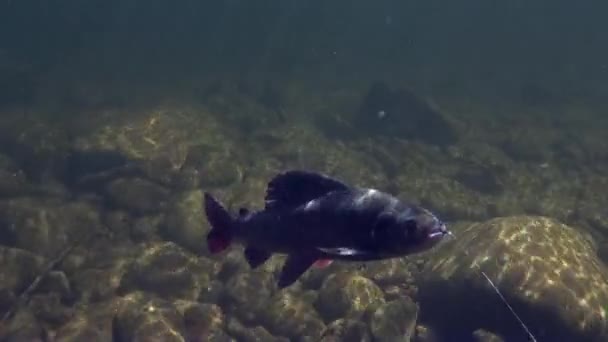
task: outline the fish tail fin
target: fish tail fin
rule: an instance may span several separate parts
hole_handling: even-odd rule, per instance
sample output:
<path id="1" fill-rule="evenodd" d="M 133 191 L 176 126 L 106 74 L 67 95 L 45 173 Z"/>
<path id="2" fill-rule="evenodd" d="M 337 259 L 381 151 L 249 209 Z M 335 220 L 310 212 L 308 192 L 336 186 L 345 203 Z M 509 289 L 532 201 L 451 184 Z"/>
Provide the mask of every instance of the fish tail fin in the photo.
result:
<path id="1" fill-rule="evenodd" d="M 228 248 L 232 240 L 232 228 L 234 224 L 234 221 L 230 214 L 221 203 L 208 193 L 204 193 L 205 207 L 205 212 L 208 220 L 211 226 L 211 229 L 207 236 L 207 243 L 209 251 L 213 254 L 219 253 Z"/>

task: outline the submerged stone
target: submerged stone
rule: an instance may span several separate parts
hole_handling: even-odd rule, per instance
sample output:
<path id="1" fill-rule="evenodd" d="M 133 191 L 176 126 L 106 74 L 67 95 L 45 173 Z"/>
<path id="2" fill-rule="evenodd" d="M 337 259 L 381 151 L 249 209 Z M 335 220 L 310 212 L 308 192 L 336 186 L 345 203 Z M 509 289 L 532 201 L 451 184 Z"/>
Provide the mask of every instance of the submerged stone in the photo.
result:
<path id="1" fill-rule="evenodd" d="M 230 335 L 235 337 L 237 341 L 250 342 L 289 342 L 290 340 L 284 337 L 276 337 L 269 333 L 266 328 L 258 325 L 250 327 L 244 325 L 235 318 L 231 318 L 228 322 L 226 328 L 227 331 Z"/>
<path id="2" fill-rule="evenodd" d="M 475 342 L 504 342 L 504 339 L 503 339 L 499 336 L 488 331 L 482 329 L 478 329 L 480 330 L 476 330 L 473 334 L 473 337 Z"/>
<path id="3" fill-rule="evenodd" d="M 315 310 L 311 303 L 301 296 L 297 296 L 288 292 L 280 292 L 272 297 L 263 313 L 263 319 L 267 328 L 278 335 L 288 337 L 292 339 L 300 339 L 304 337 L 311 338 L 317 341 L 325 327 L 323 322 Z"/>
<path id="4" fill-rule="evenodd" d="M 320 341 L 325 342 L 353 341 L 366 342 L 372 342 L 372 337 L 366 324 L 358 320 L 346 319 L 339 319 L 330 323 L 325 330 L 324 330 Z"/>
<path id="5" fill-rule="evenodd" d="M 225 286 L 224 292 L 224 299 L 226 303 L 227 309 L 233 312 L 245 323 L 261 323 L 261 318 L 268 307 L 272 293 L 275 288 L 275 280 L 272 274 L 268 272 L 257 271 L 251 272 L 241 272 L 237 273 L 228 280 Z"/>
<path id="6" fill-rule="evenodd" d="M 75 313 L 70 320 L 60 327 L 56 332 L 54 340 L 59 342 L 96 341 L 101 341 L 112 340 L 112 321 L 120 300 L 111 300 L 101 303 L 90 304 Z"/>
<path id="7" fill-rule="evenodd" d="M 608 337 L 608 318 L 605 309 L 608 302 L 608 272 L 595 253 L 594 249 L 586 237 L 575 229 L 549 218 L 536 216 L 515 216 L 494 219 L 473 225 L 455 233 L 457 238 L 447 242 L 430 255 L 428 266 L 421 277 L 419 297 L 424 321 L 455 338 L 468 338 L 476 329 L 486 329 L 497 333 L 509 340 L 525 340 L 527 335 L 481 272 L 490 278 L 539 341 L 605 341 Z"/>
<path id="8" fill-rule="evenodd" d="M 224 336 L 225 317 L 220 307 L 214 304 L 203 304 L 192 301 L 179 300 L 174 302 L 179 312 L 183 315 L 185 336 L 187 341 L 212 341 Z"/>
<path id="9" fill-rule="evenodd" d="M 203 210 L 203 193 L 201 189 L 177 194 L 172 200 L 166 216 L 165 222 L 162 226 L 162 234 L 167 238 L 194 253 L 199 254 L 203 252 L 207 252 L 206 236 L 210 228 Z"/>
<path id="10" fill-rule="evenodd" d="M 120 306 L 115 316 L 113 324 L 114 336 L 122 341 L 154 341 L 181 342 L 186 341 L 183 335 L 184 330 L 183 317 L 174 305 L 167 301 L 150 296 L 140 292 L 135 292 L 124 297 L 123 302 Z"/>
<path id="11" fill-rule="evenodd" d="M 184 299 L 193 300 L 197 299 L 202 289 L 208 286 L 210 278 L 214 273 L 211 263 L 207 264 L 202 260 L 186 252 L 171 242 L 151 244 L 128 268 L 125 275 L 122 279 L 119 290 L 122 293 L 138 290 L 150 291 L 164 298 Z"/>
<path id="12" fill-rule="evenodd" d="M 381 305 L 373 311 L 370 321 L 370 328 L 375 341 L 400 341 L 409 342 L 415 334 L 415 330 L 419 308 L 410 298 L 404 297 Z"/>
<path id="13" fill-rule="evenodd" d="M 132 211 L 137 214 L 154 213 L 163 210 L 166 206 L 169 195 L 169 191 L 165 188 L 157 184 L 147 180 L 139 178 L 121 178 L 113 181 L 106 187 L 105 193 L 110 203 L 117 208 L 122 208 Z"/>
<path id="14" fill-rule="evenodd" d="M 44 259 L 41 257 L 29 252 L 15 248 L 0 246 L 0 277 L 0 291 L 7 291 L 15 294 L 20 291 L 24 290 L 44 269 Z"/>
<path id="15" fill-rule="evenodd" d="M 341 272 L 328 276 L 319 291 L 319 295 L 315 304 L 320 313 L 325 319 L 330 321 L 340 318 L 357 318 L 361 316 L 369 306 L 382 304 L 385 301 L 383 292 L 374 282 L 360 275 L 345 272 Z"/>
<path id="16" fill-rule="evenodd" d="M 0 203 L 0 217 L 4 224 L 0 224 L 0 235 L 6 239 L 8 244 L 42 255 L 53 258 L 80 239 L 94 232 L 101 230 L 101 221 L 97 207 L 85 201 L 65 202 L 55 199 L 42 199 L 25 197 L 13 199 Z"/>
<path id="17" fill-rule="evenodd" d="M 364 135 L 387 136 L 410 140 L 416 140 L 435 145 L 448 145 L 456 142 L 456 133 L 444 116 L 426 101 L 411 91 L 404 89 L 391 90 L 388 85 L 382 82 L 376 82 L 370 87 L 361 104 L 354 121 L 354 127 Z"/>

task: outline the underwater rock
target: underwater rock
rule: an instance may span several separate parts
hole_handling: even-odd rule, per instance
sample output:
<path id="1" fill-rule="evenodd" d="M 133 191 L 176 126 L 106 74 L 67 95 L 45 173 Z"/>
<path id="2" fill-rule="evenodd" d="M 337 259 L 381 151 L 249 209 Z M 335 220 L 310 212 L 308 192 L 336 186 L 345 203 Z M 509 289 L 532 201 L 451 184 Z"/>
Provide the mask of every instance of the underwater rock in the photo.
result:
<path id="1" fill-rule="evenodd" d="M 185 191 L 199 189 L 201 181 L 201 175 L 198 169 L 190 166 L 186 166 L 175 172 L 172 179 L 171 183 L 176 190 L 181 191 Z"/>
<path id="2" fill-rule="evenodd" d="M 185 342 L 183 317 L 175 306 L 170 302 L 139 292 L 134 292 L 124 297 L 123 302 L 120 306 L 113 321 L 113 336 L 120 341 L 150 341 Z"/>
<path id="3" fill-rule="evenodd" d="M 253 197 L 251 202 L 263 206 L 263 196 L 266 184 L 271 177 L 282 170 L 293 168 L 300 168 L 328 174 L 339 174 L 341 178 L 350 183 L 377 188 L 383 188 L 388 182 L 383 166 L 373 155 L 359 146 L 350 146 L 325 138 L 313 125 L 299 124 L 286 127 L 277 131 L 262 131 L 257 134 L 255 140 L 256 144 L 252 144 L 245 154 L 241 152 L 243 161 L 241 165 L 242 183 L 236 183 L 237 187 L 243 185 L 251 188 L 252 190 L 243 189 L 240 196 Z M 240 201 L 237 196 L 235 203 L 248 203 L 245 201 Z M 352 142 L 353 145 L 360 142 Z M 252 195 L 251 191 L 256 191 Z M 319 153 L 322 149 L 323 153 Z"/>
<path id="4" fill-rule="evenodd" d="M 120 304 L 120 300 L 116 299 L 100 303 L 89 304 L 85 307 L 74 314 L 69 321 L 64 324 L 57 330 L 53 341 L 62 342 L 95 341 L 109 341 L 113 339 L 112 322 L 115 313 Z"/>
<path id="5" fill-rule="evenodd" d="M 119 111 L 111 111 L 101 120 L 94 121 L 95 119 L 88 120 L 87 125 L 97 124 L 92 130 L 91 134 L 79 135 L 74 142 L 75 147 L 81 150 L 104 150 L 117 151 L 124 155 L 131 160 L 137 160 L 141 167 L 141 171 L 149 178 L 162 183 L 170 179 L 173 173 L 181 168 L 187 155 L 188 146 L 203 142 L 207 143 L 211 146 L 224 146 L 227 141 L 223 130 L 218 123 L 216 117 L 205 108 L 188 106 L 168 105 L 142 111 L 130 110 L 128 114 L 129 120 L 124 120 L 126 113 Z"/>
<path id="6" fill-rule="evenodd" d="M 608 320 L 605 312 L 608 301 L 608 272 L 596 255 L 593 247 L 585 237 L 575 229 L 549 218 L 536 216 L 514 216 L 494 219 L 475 224 L 454 233 L 458 238 L 445 243 L 430 254 L 430 260 L 419 282 L 419 301 L 423 309 L 422 320 L 442 331 L 449 331 L 450 338 L 467 339 L 475 329 L 485 329 L 498 333 L 507 340 L 523 340 L 527 338 L 525 332 L 499 297 L 482 273 L 487 274 L 538 340 L 559 341 L 605 341 L 608 337 Z"/>
<path id="7" fill-rule="evenodd" d="M 495 171 L 487 167 L 476 165 L 464 165 L 454 174 L 454 178 L 461 183 L 473 190 L 484 194 L 493 195 L 499 195 L 503 193 L 505 189 L 503 183 Z"/>
<path id="8" fill-rule="evenodd" d="M 325 279 L 324 283 L 319 291 L 319 295 L 315 304 L 320 314 L 328 321 L 332 321 L 339 318 L 357 318 L 364 313 L 367 308 L 371 305 L 378 305 L 384 303 L 384 295 L 381 289 L 372 281 L 360 275 L 346 272 L 340 272 L 331 275 Z"/>
<path id="9" fill-rule="evenodd" d="M 417 325 L 415 329 L 416 329 L 416 334 L 414 338 L 413 337 L 413 342 L 438 342 L 442 341 L 437 336 L 434 331 L 427 326 L 425 325 Z"/>
<path id="10" fill-rule="evenodd" d="M 165 153 L 150 159 L 144 160 L 140 163 L 140 167 L 144 176 L 142 177 L 166 186 L 174 186 L 174 184 L 186 159 L 188 146 L 184 143 L 180 142 L 173 146 L 167 146 Z"/>
<path id="11" fill-rule="evenodd" d="M 215 341 L 222 337 L 226 337 L 223 329 L 226 323 L 224 315 L 220 307 L 214 304 L 203 304 L 191 301 L 178 300 L 174 302 L 175 306 L 182 315 L 184 320 L 184 329 L 186 341 Z"/>
<path id="12" fill-rule="evenodd" d="M 85 190 L 98 190 L 107 182 L 120 176 L 126 176 L 139 174 L 140 172 L 130 159 L 119 151 L 115 150 L 81 149 L 73 148 L 67 154 L 63 162 L 63 166 L 60 172 L 60 177 L 63 182 L 74 189 Z"/>
<path id="13" fill-rule="evenodd" d="M 192 175 L 199 178 L 191 181 L 196 182 L 205 187 L 221 187 L 230 185 L 239 179 L 239 169 L 234 157 L 229 149 L 222 148 L 203 144 L 190 147 L 185 161 L 183 167 L 184 170 L 190 169 L 197 171 Z"/>
<path id="14" fill-rule="evenodd" d="M 504 339 L 497 335 L 482 329 L 480 329 L 473 332 L 473 337 L 475 342 L 504 342 Z"/>
<path id="15" fill-rule="evenodd" d="M 414 279 L 409 269 L 409 261 L 405 258 L 396 258 L 366 263 L 362 270 L 360 271 L 362 275 L 371 280 L 382 288 L 394 285 L 404 286 L 405 285 L 410 285 L 414 283 Z"/>
<path id="16" fill-rule="evenodd" d="M 170 205 L 167 211 L 166 218 L 162 226 L 161 232 L 164 237 L 172 241 L 196 254 L 207 253 L 206 235 L 210 229 L 209 225 L 203 210 L 203 192 L 199 190 L 176 194 L 170 201 Z"/>
<path id="17" fill-rule="evenodd" d="M 608 186 L 608 178 L 604 172 L 601 176 L 586 176 L 586 183 L 582 189 L 579 188 L 580 194 L 578 200 L 575 205 L 577 219 L 582 221 L 599 232 L 608 237 L 608 212 L 606 209 L 608 206 L 608 193 L 605 191 L 598 191 L 598 189 L 606 189 Z"/>
<path id="18" fill-rule="evenodd" d="M 264 315 L 265 310 L 267 310 L 273 292 L 276 288 L 274 276 L 269 272 L 265 272 L 261 270 L 246 272 L 239 272 L 229 279 L 225 285 L 225 292 L 223 296 L 227 306 L 227 310 L 233 312 L 245 323 L 255 323 L 260 324 L 260 317 Z"/>
<path id="19" fill-rule="evenodd" d="M 132 211 L 137 214 L 155 213 L 164 209 L 169 198 L 169 192 L 166 188 L 147 180 L 139 178 L 127 178 L 123 179 L 117 179 L 108 184 L 105 193 L 109 201 L 114 207 L 126 209 Z"/>
<path id="20" fill-rule="evenodd" d="M 203 288 L 199 296 L 198 301 L 202 303 L 219 303 L 224 290 L 224 285 L 222 281 L 216 280 L 211 280 L 206 288 Z"/>
<path id="21" fill-rule="evenodd" d="M 41 280 L 36 289 L 33 293 L 53 293 L 58 295 L 62 302 L 69 302 L 73 300 L 73 292 L 71 284 L 66 275 L 63 271 L 49 271 Z"/>
<path id="22" fill-rule="evenodd" d="M 377 82 L 371 85 L 360 106 L 353 124 L 354 128 L 366 135 L 387 136 L 410 140 L 416 140 L 435 145 L 450 145 L 456 141 L 456 133 L 450 124 L 439 111 L 435 109 L 426 101 L 408 90 L 403 89 L 391 90 L 384 82 Z"/>
<path id="23" fill-rule="evenodd" d="M 45 265 L 43 258 L 27 251 L 15 248 L 0 246 L 0 278 L 0 291 L 7 291 L 16 294 L 25 289 L 43 270 Z"/>
<path id="24" fill-rule="evenodd" d="M 452 179 L 433 174 L 423 176 L 414 182 L 411 181 L 411 176 L 405 175 L 398 176 L 395 183 L 402 193 L 398 197 L 406 199 L 411 199 L 413 195 L 418 202 L 424 206 L 437 213 L 442 219 L 447 221 L 466 220 L 482 220 L 488 218 L 488 201 L 485 197 Z"/>
<path id="25" fill-rule="evenodd" d="M 266 327 L 272 332 L 278 335 L 288 337 L 291 339 L 298 340 L 304 338 L 312 338 L 312 340 L 318 340 L 322 332 L 326 327 L 312 305 L 306 298 L 300 295 L 295 295 L 287 291 L 281 291 L 272 297 L 262 313 L 262 318 Z"/>
<path id="26" fill-rule="evenodd" d="M 262 89 L 256 98 L 257 102 L 258 102 L 269 110 L 275 113 L 279 119 L 282 119 L 284 115 L 283 111 L 286 103 L 285 94 L 281 90 L 281 88 L 277 86 L 270 81 L 266 81 Z"/>
<path id="27" fill-rule="evenodd" d="M 235 248 L 229 249 L 226 253 L 222 255 L 221 262 L 220 270 L 218 276 L 218 280 L 222 281 L 227 283 L 230 279 L 236 276 L 240 273 L 248 273 L 251 268 L 247 263 L 244 257 L 243 253 L 243 249 L 239 246 L 235 246 Z"/>
<path id="28" fill-rule="evenodd" d="M 290 340 L 284 337 L 276 337 L 269 333 L 264 327 L 260 326 L 249 327 L 245 326 L 235 318 L 232 318 L 228 321 L 226 329 L 228 333 L 232 336 L 236 337 L 237 341 L 248 342 L 289 342 Z"/>
<path id="29" fill-rule="evenodd" d="M 206 263 L 203 258 L 198 258 L 186 252 L 172 242 L 162 242 L 149 245 L 139 257 L 129 265 L 119 287 L 119 293 L 126 293 L 137 290 L 147 291 L 156 294 L 162 298 L 196 300 L 202 289 L 208 286 L 210 279 L 215 273 L 211 262 Z"/>
<path id="30" fill-rule="evenodd" d="M 25 197 L 0 202 L 0 235 L 9 244 L 42 255 L 53 258 L 66 248 L 85 236 L 102 229 L 101 221 L 97 208 L 89 203 L 82 201 L 78 201 L 65 203 L 59 200 L 30 198 Z"/>
<path id="31" fill-rule="evenodd" d="M 597 252 L 599 259 L 603 261 L 606 266 L 608 267 L 608 242 L 603 242 L 598 246 L 598 250 Z"/>
<path id="32" fill-rule="evenodd" d="M 143 242 L 146 241 L 156 241 L 161 240 L 160 233 L 162 226 L 165 221 L 165 213 L 160 213 L 162 214 L 141 216 L 134 221 L 129 233 L 130 238 L 134 241 L 138 242 L 139 241 Z"/>
<path id="33" fill-rule="evenodd" d="M 102 269 L 88 269 L 82 270 L 74 274 L 72 280 L 76 292 L 80 300 L 87 303 L 101 301 L 109 299 L 114 296 L 120 284 L 124 271 L 121 267 L 114 267 L 116 268 Z"/>
<path id="34" fill-rule="evenodd" d="M 14 168 L 21 170 L 31 182 L 42 183 L 47 182 L 55 178 L 57 173 L 57 169 L 61 169 L 63 162 L 65 135 L 55 127 L 50 127 L 47 123 L 34 119 L 25 119 L 16 125 L 10 124 L 6 124 L 0 125 L 0 152 L 4 156 L 8 157 L 13 162 Z"/>
<path id="35" fill-rule="evenodd" d="M 410 298 L 406 297 L 400 299 L 394 300 L 381 305 L 376 308 L 371 315 L 370 322 L 370 329 L 375 341 L 400 341 L 409 342 L 415 334 L 415 330 L 419 308 Z"/>
<path id="36" fill-rule="evenodd" d="M 349 319 L 339 319 L 330 323 L 322 333 L 321 342 L 357 341 L 362 342 L 371 342 L 372 338 L 368 326 L 361 321 Z"/>
<path id="37" fill-rule="evenodd" d="M 129 236 L 129 233 L 133 224 L 133 217 L 125 210 L 107 210 L 102 213 L 102 221 L 105 226 L 114 234 L 118 236 L 125 237 Z"/>
<path id="38" fill-rule="evenodd" d="M 143 244 L 137 244 L 121 237 L 113 238 L 106 237 L 95 239 L 86 244 L 79 245 L 73 248 L 70 252 L 60 264 L 60 269 L 64 271 L 70 279 L 76 274 L 87 269 L 114 270 L 116 276 L 120 276 L 126 266 L 131 264 L 133 260 L 141 255 L 147 246 Z"/>
<path id="39" fill-rule="evenodd" d="M 68 307 L 60 298 L 59 294 L 53 293 L 47 294 L 33 294 L 28 297 L 28 307 L 34 314 L 39 321 L 49 324 L 57 326 L 64 324 L 74 315 L 75 311 L 74 307 Z"/>
<path id="40" fill-rule="evenodd" d="M 516 161 L 531 162 L 542 163 L 552 159 L 552 151 L 551 147 L 553 143 L 553 138 L 548 130 L 539 130 L 535 125 L 528 125 L 512 131 L 499 145 L 510 158 Z"/>
<path id="41" fill-rule="evenodd" d="M 47 331 L 37 319 L 32 311 L 26 308 L 17 310 L 13 317 L 7 322 L 3 322 L 0 326 L 0 340 L 4 342 L 19 342 L 23 341 L 42 342 L 47 341 Z"/>
<path id="42" fill-rule="evenodd" d="M 24 172 L 7 157 L 1 154 L 0 155 L 0 198 L 9 197 L 13 197 L 25 195 L 30 192 L 30 185 Z"/>

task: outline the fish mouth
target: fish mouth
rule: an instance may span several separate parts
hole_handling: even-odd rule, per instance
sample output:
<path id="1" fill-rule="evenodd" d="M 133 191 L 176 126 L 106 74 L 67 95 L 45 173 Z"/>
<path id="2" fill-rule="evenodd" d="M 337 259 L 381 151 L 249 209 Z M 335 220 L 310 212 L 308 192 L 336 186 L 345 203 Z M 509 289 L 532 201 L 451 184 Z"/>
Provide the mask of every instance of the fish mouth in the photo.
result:
<path id="1" fill-rule="evenodd" d="M 445 237 L 443 236 L 447 235 L 451 237 L 453 237 L 454 236 L 452 232 L 448 230 L 446 225 L 444 223 L 440 222 L 432 229 L 428 236 L 428 237 L 432 239 Z"/>

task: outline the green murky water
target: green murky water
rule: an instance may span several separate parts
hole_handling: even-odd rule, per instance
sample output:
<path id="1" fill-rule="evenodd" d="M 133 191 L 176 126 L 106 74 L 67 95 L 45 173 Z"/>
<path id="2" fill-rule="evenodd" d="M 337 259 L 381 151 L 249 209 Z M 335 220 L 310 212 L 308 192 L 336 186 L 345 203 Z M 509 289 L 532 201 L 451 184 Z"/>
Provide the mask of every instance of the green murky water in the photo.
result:
<path id="1" fill-rule="evenodd" d="M 608 339 L 608 115 L 608 44 L 604 2 L 527 1 L 301 1 L 41 1 L 0 1 L 0 315 L 0 340 L 13 341 L 527 341 L 527 327 L 538 341 L 604 341 Z M 380 262 L 358 263 L 335 262 L 327 268 L 313 268 L 289 289 L 277 290 L 276 279 L 285 257 L 276 255 L 258 269 L 250 270 L 238 245 L 219 255 L 210 255 L 205 242 L 209 225 L 202 210 L 204 190 L 212 192 L 235 210 L 241 207 L 262 208 L 266 184 L 278 171 L 302 169 L 325 173 L 354 185 L 381 189 L 430 209 L 447 222 L 456 237 L 425 253 Z"/>

